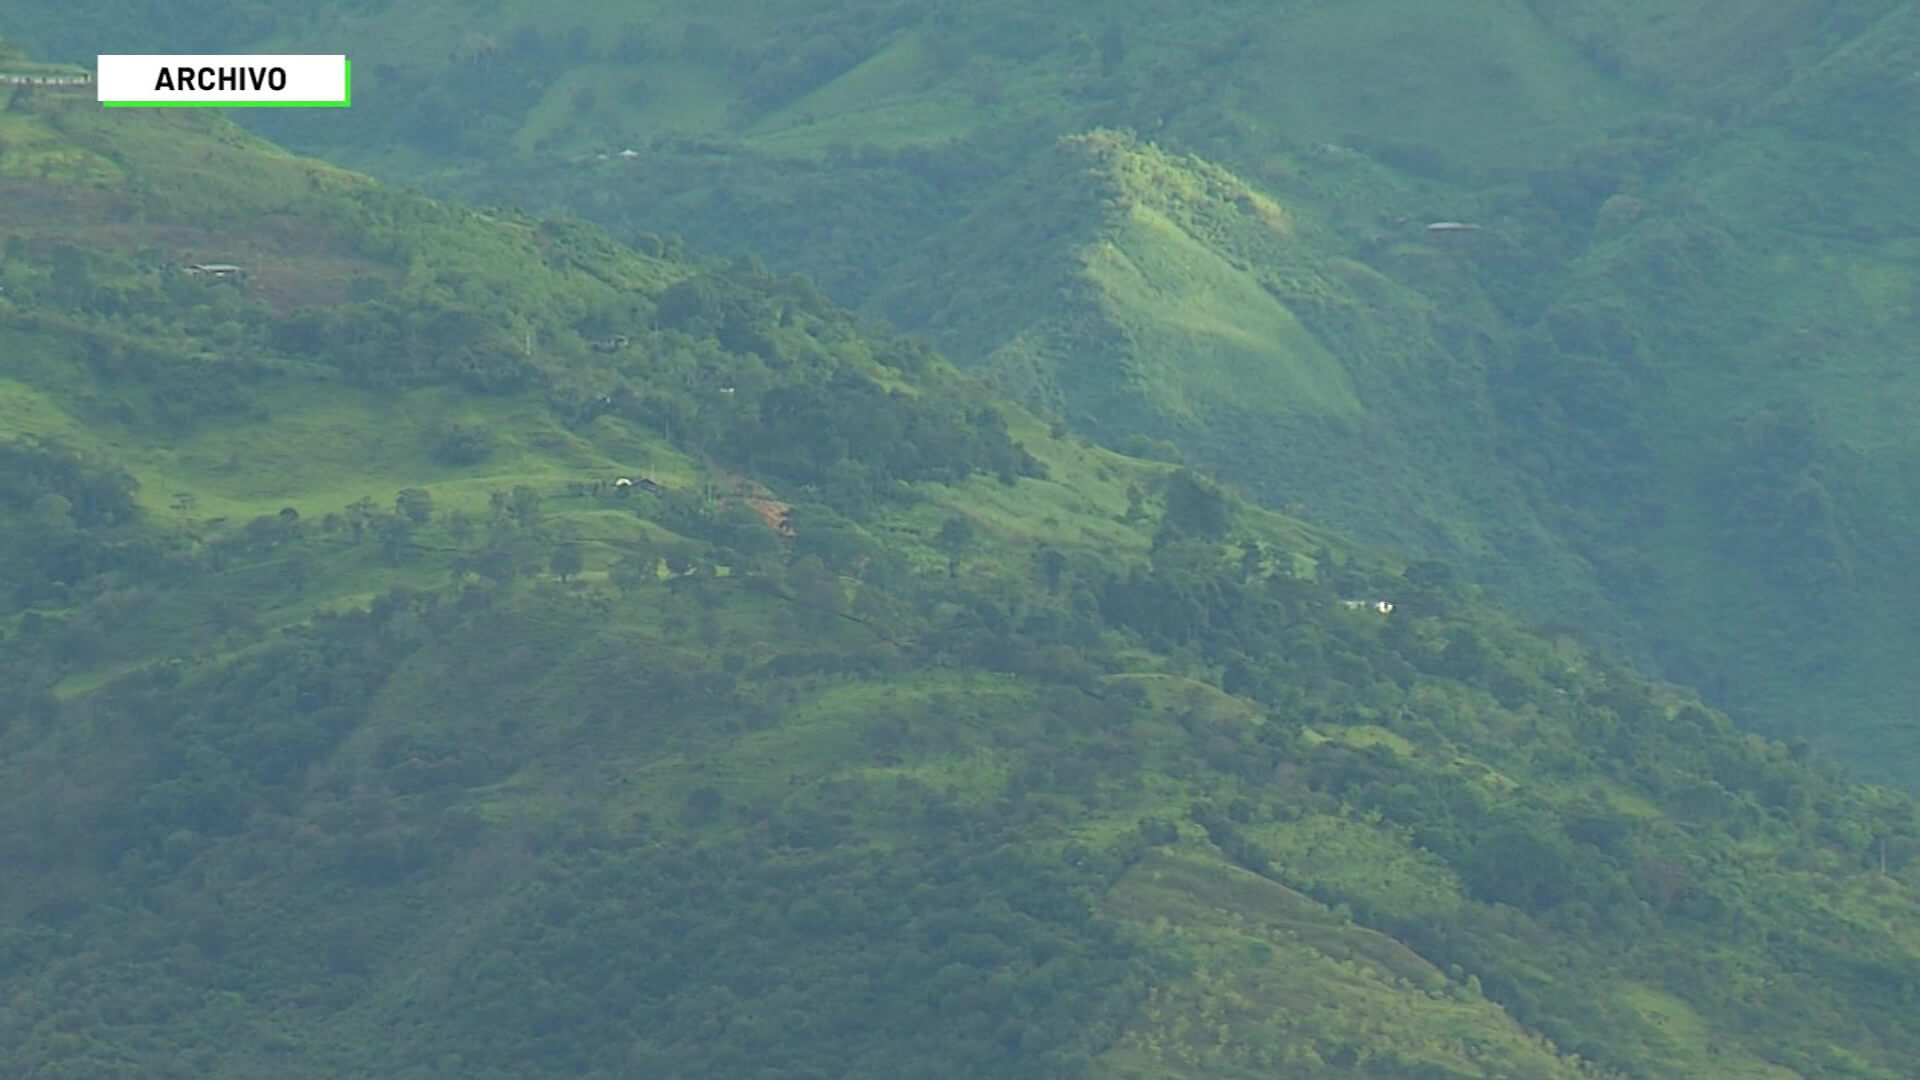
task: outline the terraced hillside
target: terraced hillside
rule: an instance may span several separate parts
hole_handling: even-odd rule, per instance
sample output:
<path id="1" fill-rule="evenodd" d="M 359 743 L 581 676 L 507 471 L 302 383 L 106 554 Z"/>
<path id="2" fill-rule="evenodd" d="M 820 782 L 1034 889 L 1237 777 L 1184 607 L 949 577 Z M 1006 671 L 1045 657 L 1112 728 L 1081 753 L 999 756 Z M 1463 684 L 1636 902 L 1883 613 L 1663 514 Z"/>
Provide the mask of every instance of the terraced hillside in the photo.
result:
<path id="1" fill-rule="evenodd" d="M 630 249 L 585 224 L 438 205 L 260 143 L 216 118 L 21 100 L 0 117 L 0 455 L 0 682 L 0 1039 L 18 1076 L 48 1078 L 803 1076 L 1900 1077 L 1920 1050 L 1908 1020 L 1920 998 L 1920 826 L 1911 800 L 1845 783 L 1815 754 L 1736 733 L 1722 716 L 1565 636 L 1531 631 L 1430 562 L 1403 563 L 1245 502 L 1189 469 L 1123 456 L 1062 435 L 918 346 L 871 332 L 804 283 L 644 241 Z M 240 279 L 182 270 L 231 261 Z"/>

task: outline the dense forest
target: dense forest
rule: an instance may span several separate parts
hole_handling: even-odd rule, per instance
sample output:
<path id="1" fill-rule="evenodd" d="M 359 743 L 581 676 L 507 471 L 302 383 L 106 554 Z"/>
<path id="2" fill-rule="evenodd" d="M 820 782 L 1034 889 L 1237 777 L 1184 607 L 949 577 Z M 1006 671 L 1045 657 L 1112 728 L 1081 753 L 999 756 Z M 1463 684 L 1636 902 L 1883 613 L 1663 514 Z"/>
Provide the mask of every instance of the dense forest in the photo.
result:
<path id="1" fill-rule="evenodd" d="M 1288 515 L 1144 432 L 1116 453 L 962 373 L 938 351 L 838 308 L 808 279 L 558 217 L 433 202 L 279 150 L 210 115 L 104 114 L 84 102 L 22 94 L 0 117 L 0 686 L 0 1043 L 31 1080 L 202 1078 L 866 1077 L 1849 1077 L 1898 1080 L 1920 1052 L 1909 1018 L 1920 1001 L 1920 816 L 1909 796 L 1855 783 L 1813 746 L 1744 733 L 1692 691 L 1650 679 L 1577 628 L 1513 612 L 1453 564 L 1370 547 Z M 1750 429 L 1755 455 L 1805 462 L 1791 412 Z M 187 271 L 213 260 L 243 267 L 232 279 Z"/>

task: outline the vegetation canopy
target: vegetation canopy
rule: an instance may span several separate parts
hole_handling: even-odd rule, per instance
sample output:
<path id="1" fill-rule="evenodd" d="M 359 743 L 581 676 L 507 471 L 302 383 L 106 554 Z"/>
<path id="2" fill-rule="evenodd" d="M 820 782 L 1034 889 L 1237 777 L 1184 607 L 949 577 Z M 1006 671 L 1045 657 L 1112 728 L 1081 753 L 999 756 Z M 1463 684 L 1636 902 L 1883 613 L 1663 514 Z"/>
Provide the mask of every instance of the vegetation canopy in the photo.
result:
<path id="1" fill-rule="evenodd" d="M 1138 430 L 1140 457 L 1105 449 L 957 369 L 932 347 L 872 327 L 804 279 L 642 235 L 627 244 L 577 219 L 438 203 L 278 149 L 202 111 L 130 113 L 23 95 L 0 115 L 0 820 L 0 1047 L 30 1080 L 666 1077 L 1511 1078 L 1901 1078 L 1920 1055 L 1920 818 L 1908 796 L 1853 783 L 1815 749 L 1743 732 L 1692 693 L 1504 607 L 1444 562 L 1402 558 L 1265 507 L 1248 488 Z M 1799 463 L 1791 497 L 1823 506 L 1808 412 L 1756 413 L 1724 469 Z M 851 60 L 820 45 L 802 70 L 755 76 L 767 103 Z M 303 20 L 401 12 L 264 5 L 246 17 Z M 548 33 L 474 49 L 475 58 L 552 55 Z M 995 46 L 1015 56 L 1053 23 L 1037 16 Z M 682 47 L 727 56 L 725 36 L 688 26 Z M 1613 341 L 1606 306 L 1567 326 Z M 1103 135 L 1069 152 L 1147 154 Z M 1319 406 L 1336 415 L 1349 392 L 1329 374 Z"/>

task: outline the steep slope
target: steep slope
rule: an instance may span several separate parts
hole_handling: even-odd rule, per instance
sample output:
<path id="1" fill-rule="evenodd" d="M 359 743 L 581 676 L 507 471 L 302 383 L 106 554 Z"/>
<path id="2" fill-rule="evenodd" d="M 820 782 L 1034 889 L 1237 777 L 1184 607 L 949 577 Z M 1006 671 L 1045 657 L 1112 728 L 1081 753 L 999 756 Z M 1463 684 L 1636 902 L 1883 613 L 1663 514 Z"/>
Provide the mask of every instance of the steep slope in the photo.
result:
<path id="1" fill-rule="evenodd" d="M 1451 262 L 1444 242 L 1421 244 L 1417 228 L 1383 260 L 1399 270 L 1426 268 L 1426 295 L 1337 250 L 1339 235 L 1310 210 L 1265 196 L 1231 173 L 1197 158 L 1175 156 L 1124 133 L 1099 131 L 1063 139 L 992 199 L 930 238 L 917 268 L 876 293 L 869 305 L 899 324 L 922 327 L 954 355 L 982 357 L 994 382 L 1113 446 L 1139 435 L 1171 441 L 1247 487 L 1355 532 L 1447 558 L 1481 578 L 1511 578 L 1517 561 L 1528 578 L 1519 592 L 1576 621 L 1603 624 L 1604 600 L 1579 594 L 1590 574 L 1533 515 L 1524 491 L 1503 460 L 1489 367 L 1499 354 L 1481 345 L 1499 318 L 1483 300 L 1436 282 Z"/>
<path id="2" fill-rule="evenodd" d="M 1722 686 L 1724 698 L 1768 719 L 1775 731 L 1807 734 L 1855 760 L 1885 759 L 1877 775 L 1909 780 L 1916 736 L 1896 715 L 1917 687 L 1906 657 L 1913 647 L 1911 562 L 1917 505 L 1910 422 L 1918 386 L 1902 358 L 1917 330 L 1908 296 L 1917 285 L 1912 230 L 1892 193 L 1914 164 L 1915 147 L 1901 135 L 1912 112 L 1912 63 L 1920 22 L 1905 5 L 1745 104 L 1737 124 L 1682 156 L 1622 137 L 1542 186 L 1558 223 L 1586 240 L 1539 325 L 1544 337 L 1513 371 L 1523 408 L 1578 392 L 1595 406 L 1540 440 L 1568 461 L 1549 470 L 1559 489 L 1588 488 L 1584 519 L 1616 518 L 1625 501 L 1645 506 L 1641 527 L 1608 542 L 1640 551 L 1647 578 L 1640 602 L 1675 675 Z M 1571 452 L 1598 444 L 1638 463 L 1621 482 L 1586 482 Z M 1511 274 L 1517 264 L 1494 258 L 1486 276 Z"/>
<path id="3" fill-rule="evenodd" d="M 272 149 L 205 115 L 122 115 L 42 100 L 4 113 L 0 403 L 5 621 L 0 674 L 0 1042 L 24 1077 L 690 1076 L 1641 1076 L 1898 1078 L 1920 1049 L 1908 1020 L 1920 998 L 1920 828 L 1912 801 L 1844 783 L 1818 758 L 1734 732 L 1722 717 L 1571 640 L 1529 631 L 1427 562 L 1404 566 L 1233 498 L 1191 472 L 1065 439 L 916 346 L 869 333 L 798 280 L 616 243 L 585 225 L 449 208 Z M 210 260 L 240 263 L 241 281 L 177 269 Z"/>

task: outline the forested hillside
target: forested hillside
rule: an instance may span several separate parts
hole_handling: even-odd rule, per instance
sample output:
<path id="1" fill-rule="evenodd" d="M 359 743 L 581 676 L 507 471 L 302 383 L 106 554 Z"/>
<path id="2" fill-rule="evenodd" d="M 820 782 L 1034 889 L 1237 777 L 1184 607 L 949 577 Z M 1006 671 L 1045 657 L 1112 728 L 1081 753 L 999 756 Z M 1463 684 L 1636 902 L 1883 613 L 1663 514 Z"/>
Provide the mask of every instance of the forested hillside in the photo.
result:
<path id="1" fill-rule="evenodd" d="M 628 247 L 583 223 L 436 204 L 274 149 L 203 113 L 107 113 L 86 104 L 20 94 L 0 116 L 0 574 L 0 1046 L 29 1080 L 134 1078 L 937 1077 L 1904 1077 L 1920 1049 L 1910 1018 L 1920 1001 L 1920 822 L 1909 798 L 1849 784 L 1818 753 L 1738 733 L 1721 714 L 1560 632 L 1503 613 L 1441 563 L 1391 558 L 1248 502 L 1194 468 L 1099 450 L 752 260 L 704 261 L 652 237 Z"/>
<path id="2" fill-rule="evenodd" d="M 798 8 L 747 0 L 705 5 L 277 4 L 215 0 L 77 19 L 65 6 L 24 0 L 0 19 L 51 56 L 177 46 L 345 49 L 356 57 L 357 107 L 344 114 L 248 116 L 274 138 L 446 194 L 577 213 L 633 236 L 680 234 L 700 250 L 758 255 L 778 274 L 805 271 L 833 299 L 919 333 L 1045 415 L 1112 446 L 1135 434 L 1166 440 L 1273 504 L 1379 543 L 1445 560 L 1538 617 L 1566 622 L 1707 693 L 1752 728 L 1814 740 L 1873 777 L 1911 786 L 1920 739 L 1911 723 L 1915 521 L 1912 231 L 1901 194 L 1912 169 L 1914 9 L 1894 0 L 1777 3 L 1739 17 L 1707 0 L 1515 0 L 1469 5 L 1380 0 L 1267 7 L 1237 3 L 946 4 L 863 0 Z M 1436 221 L 1480 228 L 1429 234 Z"/>

